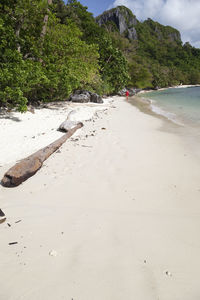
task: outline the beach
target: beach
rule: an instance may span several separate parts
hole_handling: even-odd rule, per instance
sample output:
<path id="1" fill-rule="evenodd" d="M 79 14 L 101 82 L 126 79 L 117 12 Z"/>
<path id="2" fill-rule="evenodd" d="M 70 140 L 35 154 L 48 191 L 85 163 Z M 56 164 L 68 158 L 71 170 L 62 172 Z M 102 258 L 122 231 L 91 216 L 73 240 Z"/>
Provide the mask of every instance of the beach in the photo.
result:
<path id="1" fill-rule="evenodd" d="M 20 186 L 10 189 L 0 186 L 0 207 L 6 215 L 7 219 L 0 227 L 1 244 L 0 253 L 0 265 L 2 272 L 0 280 L 0 300 L 53 300 L 57 299 L 80 300 L 156 300 L 196 300 L 200 298 L 199 278 L 200 274 L 199 250 L 200 246 L 199 232 L 200 228 L 200 184 L 199 161 L 182 137 L 168 129 L 168 122 L 151 115 L 144 113 L 121 97 L 117 96 L 106 100 L 103 105 L 76 105 L 46 108 L 20 116 L 15 113 L 12 117 L 22 121 L 1 118 L 1 139 L 5 146 L 1 151 L 0 178 L 17 161 L 38 150 L 62 135 L 57 129 L 70 111 L 77 110 L 77 118 L 84 123 L 84 127 L 76 132 L 64 145 L 47 160 L 39 171 Z"/>

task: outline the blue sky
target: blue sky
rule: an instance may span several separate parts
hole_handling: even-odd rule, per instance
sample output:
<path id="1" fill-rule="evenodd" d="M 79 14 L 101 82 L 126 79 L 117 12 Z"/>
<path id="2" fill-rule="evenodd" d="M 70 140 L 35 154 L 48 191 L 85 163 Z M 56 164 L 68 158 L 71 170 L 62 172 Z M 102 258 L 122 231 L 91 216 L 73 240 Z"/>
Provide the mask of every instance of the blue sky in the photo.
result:
<path id="1" fill-rule="evenodd" d="M 108 9 L 109 6 L 113 4 L 114 1 L 108 0 L 95 1 L 93 0 L 80 0 L 81 4 L 88 7 L 88 11 L 92 12 L 94 15 L 95 16 L 99 15 L 100 14 L 104 11 Z"/>

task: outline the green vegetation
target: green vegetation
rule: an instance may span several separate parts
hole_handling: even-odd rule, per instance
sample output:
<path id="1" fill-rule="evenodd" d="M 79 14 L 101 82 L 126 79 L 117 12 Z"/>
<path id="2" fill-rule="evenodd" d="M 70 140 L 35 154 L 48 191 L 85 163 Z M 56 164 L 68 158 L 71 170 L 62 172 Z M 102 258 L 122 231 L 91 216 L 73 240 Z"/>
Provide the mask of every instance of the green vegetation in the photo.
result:
<path id="1" fill-rule="evenodd" d="M 176 30 L 168 26 L 163 26 L 149 19 L 143 23 L 137 24 L 138 28 L 138 38 L 139 44 L 138 51 L 138 55 L 142 56 L 146 58 L 146 63 L 149 70 L 153 76 L 152 85 L 162 87 L 170 86 L 182 83 L 187 84 L 191 84 L 200 83 L 198 78 L 200 74 L 199 70 L 200 68 L 200 49 L 196 49 L 193 47 L 188 51 L 187 47 L 183 46 L 181 41 L 179 32 Z M 194 70 L 199 75 L 195 77 L 198 80 L 191 81 L 191 75 L 194 74 Z"/>
<path id="2" fill-rule="evenodd" d="M 149 87 L 163 87 L 181 83 L 186 84 L 193 84 L 200 83 L 200 50 L 193 47 L 188 43 L 182 45 L 179 32 L 171 27 L 162 25 L 149 19 L 142 23 L 138 22 L 132 12 L 123 6 L 119 7 L 127 24 L 127 31 L 120 35 L 119 29 L 115 22 L 109 21 L 101 27 L 97 23 L 92 14 L 76 0 L 69 0 L 66 5 L 62 0 L 2 0 L 0 4 L 0 107 L 15 108 L 22 112 L 27 110 L 27 103 L 34 103 L 67 99 L 72 92 L 77 89 L 89 89 L 100 94 L 105 94 L 115 93 L 125 86 L 144 88 Z M 137 39 L 133 40 L 128 39 L 128 30 L 136 28 Z"/>
<path id="3" fill-rule="evenodd" d="M 92 14 L 87 11 L 87 7 L 82 6 L 78 1 L 74 0 L 70 0 L 65 7 L 65 14 L 61 13 L 64 9 L 59 10 L 59 6 L 57 6 L 56 16 L 60 18 L 61 23 L 67 24 L 72 23 L 76 25 L 82 33 L 82 40 L 86 43 L 90 45 L 96 45 L 98 51 L 99 57 L 98 61 L 99 71 L 99 76 L 100 80 L 95 82 L 90 83 L 86 85 L 88 89 L 94 90 L 101 94 L 105 93 L 107 94 L 117 92 L 121 88 L 125 86 L 129 78 L 127 61 L 119 48 L 115 46 L 114 42 L 108 31 L 98 25 L 92 15 Z M 54 0 L 54 4 L 58 2 L 58 0 Z"/>
<path id="4" fill-rule="evenodd" d="M 89 88 L 93 90 L 98 90 L 99 93 L 109 92 L 115 92 L 126 84 L 128 77 L 126 61 L 120 50 L 113 46 L 112 40 L 107 32 L 97 25 L 91 13 L 87 12 L 87 8 L 83 6 L 77 1 L 68 1 L 67 5 L 61 0 L 2 0 L 0 6 L 0 107 L 16 108 L 21 112 L 26 111 L 28 103 L 33 103 L 66 99 L 75 89 L 82 88 Z"/>
<path id="5" fill-rule="evenodd" d="M 169 26 L 164 26 L 150 19 L 148 19 L 142 23 L 138 22 L 134 27 L 137 32 L 137 40 L 127 40 L 124 33 L 121 37 L 117 31 L 113 31 L 110 33 L 116 44 L 122 52 L 128 61 L 130 81 L 129 82 L 129 86 L 134 86 L 140 88 L 165 87 L 180 84 L 200 84 L 200 50 L 193 47 L 188 43 L 182 45 L 179 31 Z"/>

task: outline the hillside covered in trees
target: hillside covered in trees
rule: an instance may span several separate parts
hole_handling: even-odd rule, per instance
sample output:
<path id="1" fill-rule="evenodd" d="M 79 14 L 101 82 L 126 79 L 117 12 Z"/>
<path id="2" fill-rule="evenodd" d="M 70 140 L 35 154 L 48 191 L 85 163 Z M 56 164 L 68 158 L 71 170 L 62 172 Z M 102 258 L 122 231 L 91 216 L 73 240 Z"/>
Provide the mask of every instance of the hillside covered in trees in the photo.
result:
<path id="1" fill-rule="evenodd" d="M 200 83 L 200 49 L 193 48 L 188 42 L 183 45 L 179 31 L 169 26 L 164 26 L 150 19 L 140 23 L 129 9 L 123 6 L 118 7 L 105 12 L 97 18 L 97 23 L 107 30 L 114 41 L 116 46 L 122 51 L 128 62 L 128 66 L 130 79 L 128 85 L 142 88 L 149 87 L 166 87 L 182 83 L 185 84 L 195 84 Z"/>
<path id="2" fill-rule="evenodd" d="M 131 87 L 146 88 L 164 87 L 181 83 L 186 84 L 193 84 L 200 83 L 200 50 L 193 47 L 188 43 L 182 45 L 179 32 L 171 27 L 162 25 L 150 19 L 140 23 L 128 8 L 121 6 L 104 13 L 95 19 L 91 13 L 79 2 L 75 0 L 69 0 L 66 4 L 61 0 L 2 0 L 0 6 L 0 107 L 16 107 L 21 111 L 26 111 L 28 103 L 48 102 L 58 100 L 66 100 L 75 89 L 87 89 L 102 94 L 108 94 L 115 93 L 125 86 Z"/>

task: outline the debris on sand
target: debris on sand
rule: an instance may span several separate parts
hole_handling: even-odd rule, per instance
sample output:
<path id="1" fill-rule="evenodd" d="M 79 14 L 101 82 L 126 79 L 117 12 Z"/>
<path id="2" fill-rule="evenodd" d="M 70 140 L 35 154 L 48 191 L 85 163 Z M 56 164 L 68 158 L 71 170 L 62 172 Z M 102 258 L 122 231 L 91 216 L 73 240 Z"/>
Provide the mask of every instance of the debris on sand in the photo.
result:
<path id="1" fill-rule="evenodd" d="M 57 252 L 55 250 L 51 250 L 49 253 L 50 256 L 55 257 L 57 256 Z"/>
<path id="2" fill-rule="evenodd" d="M 4 223 L 6 219 L 4 212 L 0 209 L 0 224 Z"/>
<path id="3" fill-rule="evenodd" d="M 18 242 L 10 242 L 9 245 L 14 245 L 18 244 Z"/>

